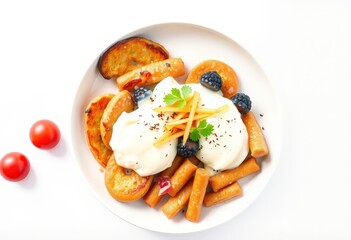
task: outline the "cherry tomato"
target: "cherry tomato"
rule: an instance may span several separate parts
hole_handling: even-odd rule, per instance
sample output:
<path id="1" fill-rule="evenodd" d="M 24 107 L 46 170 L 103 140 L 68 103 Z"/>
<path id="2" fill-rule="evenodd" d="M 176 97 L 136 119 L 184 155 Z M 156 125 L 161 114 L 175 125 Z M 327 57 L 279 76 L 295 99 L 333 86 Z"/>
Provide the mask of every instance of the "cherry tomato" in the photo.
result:
<path id="1" fill-rule="evenodd" d="M 30 139 L 33 144 L 40 149 L 46 149 L 44 150 L 50 149 L 56 146 L 60 140 L 61 134 L 59 129 L 57 125 L 53 122 L 49 120 L 44 119 L 38 121 L 33 124 L 30 130 Z"/>
<path id="2" fill-rule="evenodd" d="M 30 170 L 30 163 L 26 156 L 21 153 L 17 152 L 11 152 L 7 154 L 0 160 L 0 174 L 6 179 L 14 182 L 19 181 L 25 178 L 28 174 Z"/>

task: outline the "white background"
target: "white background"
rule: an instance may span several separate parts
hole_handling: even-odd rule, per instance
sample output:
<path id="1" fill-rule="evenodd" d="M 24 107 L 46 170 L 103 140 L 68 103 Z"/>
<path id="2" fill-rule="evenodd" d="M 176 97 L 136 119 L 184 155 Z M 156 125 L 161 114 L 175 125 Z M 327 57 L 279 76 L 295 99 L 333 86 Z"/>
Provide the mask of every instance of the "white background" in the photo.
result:
<path id="1" fill-rule="evenodd" d="M 351 2 L 346 0 L 322 1 L 236 1 L 228 5 L 229 1 L 153 1 L 81 1 L 23 1 L 0 2 L 0 156 L 12 151 L 21 151 L 30 159 L 32 167 L 29 176 L 21 182 L 13 183 L 0 179 L 0 239 L 117 239 L 121 238 L 168 239 L 293 239 L 351 239 L 351 156 L 348 151 L 351 146 L 350 110 L 351 94 Z M 252 205 L 234 219 L 218 227 L 198 233 L 178 235 L 162 234 L 145 230 L 127 223 L 114 215 L 97 200 L 85 182 L 75 161 L 70 136 L 70 119 L 72 103 L 80 81 L 89 65 L 103 49 L 121 36 L 143 26 L 163 22 L 185 22 L 203 25 L 217 30 L 229 36 L 249 51 L 261 65 L 274 87 L 281 103 L 285 127 L 282 155 L 275 173 L 262 193 Z M 51 119 L 59 125 L 62 133 L 62 140 L 56 148 L 50 151 L 42 151 L 31 145 L 28 135 L 31 124 L 42 118 Z"/>

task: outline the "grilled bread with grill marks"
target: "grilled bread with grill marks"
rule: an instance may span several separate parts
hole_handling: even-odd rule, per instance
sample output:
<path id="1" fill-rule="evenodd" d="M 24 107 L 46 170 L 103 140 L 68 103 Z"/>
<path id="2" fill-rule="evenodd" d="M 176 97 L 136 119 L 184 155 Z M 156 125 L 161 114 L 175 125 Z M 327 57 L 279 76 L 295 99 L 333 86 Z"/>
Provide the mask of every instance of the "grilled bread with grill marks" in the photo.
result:
<path id="1" fill-rule="evenodd" d="M 116 94 L 105 94 L 96 97 L 89 103 L 86 109 L 85 114 L 85 129 L 87 142 L 90 149 L 95 159 L 105 168 L 110 157 L 114 152 L 108 149 L 102 140 L 101 136 L 100 125 L 103 113 L 106 107 L 110 101 Z"/>
<path id="2" fill-rule="evenodd" d="M 112 197 L 119 201 L 126 202 L 132 202 L 137 200 L 141 198 L 146 194 L 150 187 L 153 180 L 154 176 L 146 176 L 142 177 L 134 171 L 129 169 L 125 169 L 117 164 L 113 153 L 108 163 L 105 172 L 105 185 L 108 191 Z"/>
<path id="3" fill-rule="evenodd" d="M 145 65 L 155 62 L 167 59 L 169 58 L 169 54 L 167 50 L 160 44 L 145 38 L 141 37 L 132 37 L 118 41 L 105 50 L 101 55 L 98 62 L 98 68 L 101 74 L 105 79 L 109 79 L 120 76 L 126 73 Z"/>

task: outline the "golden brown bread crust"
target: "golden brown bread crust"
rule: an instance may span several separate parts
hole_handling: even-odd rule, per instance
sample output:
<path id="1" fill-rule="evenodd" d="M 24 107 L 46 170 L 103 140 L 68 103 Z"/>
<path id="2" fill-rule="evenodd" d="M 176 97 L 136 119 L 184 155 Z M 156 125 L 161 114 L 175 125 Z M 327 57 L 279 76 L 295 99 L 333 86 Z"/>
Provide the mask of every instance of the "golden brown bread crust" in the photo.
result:
<path id="1" fill-rule="evenodd" d="M 181 76 L 185 74 L 185 68 L 183 60 L 180 58 L 172 58 L 152 63 L 133 70 L 126 73 L 116 79 L 117 84 L 120 91 L 123 90 L 128 90 L 133 91 L 137 87 L 145 86 L 154 84 L 161 81 L 167 77 L 171 76 L 175 78 Z"/>
<path id="2" fill-rule="evenodd" d="M 110 157 L 113 152 L 106 147 L 101 138 L 100 124 L 102 116 L 106 107 L 110 101 L 115 95 L 113 94 L 106 94 L 94 98 L 88 105 L 85 112 L 85 125 L 86 137 L 89 148 L 97 161 L 105 168 Z"/>
<path id="3" fill-rule="evenodd" d="M 191 70 L 185 82 L 186 84 L 193 83 L 198 83 L 202 74 L 203 74 L 209 71 L 215 71 L 221 76 L 222 80 L 222 86 L 221 90 L 223 94 L 224 97 L 229 98 L 230 98 L 236 94 L 238 90 L 238 78 L 234 70 L 230 66 L 223 62 L 216 60 L 206 60 L 201 62 L 197 65 Z"/>
<path id="4" fill-rule="evenodd" d="M 105 172 L 105 184 L 108 191 L 112 197 L 119 201 L 126 202 L 130 202 L 135 201 L 141 198 L 146 194 L 150 187 L 154 176 L 146 176 L 142 177 L 132 170 L 128 170 L 122 167 L 117 164 L 115 158 L 113 153 L 108 163 Z"/>
<path id="5" fill-rule="evenodd" d="M 101 137 L 103 142 L 107 148 L 112 150 L 109 143 L 111 139 L 113 130 L 113 126 L 119 117 L 123 112 L 130 112 L 134 110 L 135 105 L 131 95 L 129 91 L 124 90 L 122 91 L 117 93 L 110 101 L 105 109 L 103 114 L 102 117 L 100 125 Z"/>
<path id="6" fill-rule="evenodd" d="M 101 55 L 98 62 L 98 68 L 102 76 L 106 79 L 110 79 L 113 77 L 117 77 L 145 65 L 155 62 L 167 59 L 169 58 L 169 54 L 167 50 L 160 44 L 152 41 L 148 39 L 141 37 L 133 37 L 121 40 L 115 43 L 104 51 Z"/>

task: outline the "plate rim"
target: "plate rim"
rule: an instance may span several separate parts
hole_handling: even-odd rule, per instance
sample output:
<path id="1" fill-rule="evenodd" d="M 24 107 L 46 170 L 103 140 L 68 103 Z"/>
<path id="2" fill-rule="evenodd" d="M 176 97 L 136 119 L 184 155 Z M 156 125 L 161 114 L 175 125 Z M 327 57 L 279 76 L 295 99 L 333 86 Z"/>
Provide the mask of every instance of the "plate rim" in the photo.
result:
<path id="1" fill-rule="evenodd" d="M 270 173 L 264 184 L 257 191 L 254 198 L 246 204 L 244 206 L 236 215 L 224 220 L 205 228 L 197 228 L 193 231 L 165 231 L 143 227 L 128 220 L 115 213 L 112 208 L 107 205 L 105 200 L 94 190 L 83 171 L 78 159 L 79 157 L 76 150 L 74 141 L 75 137 L 74 131 L 75 127 L 74 120 L 75 122 L 76 103 L 78 98 L 77 93 L 84 83 L 84 80 L 88 74 L 89 70 L 93 69 L 97 62 L 99 55 L 98 55 L 85 71 L 82 78 L 81 78 L 75 93 L 71 114 L 71 139 L 74 152 L 75 163 L 88 186 L 93 193 L 106 208 L 116 216 L 128 223 L 140 228 L 156 232 L 177 234 L 197 232 L 213 228 L 234 219 L 250 206 L 258 197 L 267 186 L 281 159 L 281 152 L 282 144 L 276 148 L 275 146 L 275 154 L 273 168 L 271 167 Z M 194 27 L 223 37 L 239 46 L 251 59 L 255 61 L 257 65 L 260 69 L 268 82 L 269 87 L 272 88 L 274 95 L 275 108 L 279 111 L 279 129 L 283 130 L 283 124 L 280 103 L 272 82 L 268 77 L 257 60 L 251 55 L 249 51 L 236 41 L 227 35 L 214 29 L 199 24 L 179 22 L 165 22 L 163 23 L 157 23 L 134 29 L 128 33 L 121 36 L 116 40 L 111 43 L 111 45 L 115 42 L 139 32 L 162 27 L 170 25 L 174 25 L 190 27 Z M 283 131 L 279 131 L 281 133 L 278 137 L 281 141 L 283 138 Z"/>

